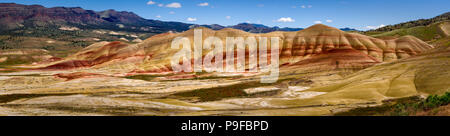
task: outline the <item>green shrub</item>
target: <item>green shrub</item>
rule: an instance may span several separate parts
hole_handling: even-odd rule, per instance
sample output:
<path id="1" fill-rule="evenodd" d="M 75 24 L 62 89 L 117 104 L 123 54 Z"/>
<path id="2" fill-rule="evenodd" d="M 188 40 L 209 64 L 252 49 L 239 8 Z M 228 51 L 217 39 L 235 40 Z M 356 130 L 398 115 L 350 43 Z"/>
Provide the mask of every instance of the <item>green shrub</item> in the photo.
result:
<path id="1" fill-rule="evenodd" d="M 445 105 L 449 104 L 450 100 L 449 101 L 450 97 L 450 92 L 446 92 L 444 95 L 440 96 L 436 95 L 432 95 L 427 98 L 426 100 L 421 103 L 421 104 L 425 110 L 431 109 L 434 108 Z"/>
<path id="2" fill-rule="evenodd" d="M 415 113 L 422 111 L 430 111 L 434 114 L 440 111 L 437 107 L 448 105 L 450 102 L 450 92 L 447 92 L 441 96 L 437 95 L 429 95 L 426 99 L 422 99 L 418 96 L 403 98 L 398 99 L 393 102 L 387 102 L 381 106 L 364 108 L 359 108 L 353 109 L 349 111 L 335 114 L 339 116 L 352 116 L 359 115 L 357 116 L 377 115 L 381 115 L 402 116 L 415 115 Z"/>

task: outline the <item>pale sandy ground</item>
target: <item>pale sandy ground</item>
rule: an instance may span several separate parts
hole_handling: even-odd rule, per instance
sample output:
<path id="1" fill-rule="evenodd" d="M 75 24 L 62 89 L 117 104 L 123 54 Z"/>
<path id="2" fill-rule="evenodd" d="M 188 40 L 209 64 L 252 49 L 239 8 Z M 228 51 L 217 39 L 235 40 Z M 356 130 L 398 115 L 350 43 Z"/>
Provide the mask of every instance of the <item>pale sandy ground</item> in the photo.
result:
<path id="1" fill-rule="evenodd" d="M 327 104 L 320 101 L 314 101 L 315 97 L 326 94 L 328 92 L 307 91 L 311 87 L 305 86 L 264 86 L 246 89 L 249 94 L 255 94 L 274 91 L 278 91 L 278 93 L 269 95 L 264 95 L 257 97 L 242 98 L 238 97 L 225 98 L 220 100 L 200 102 L 191 102 L 185 98 L 180 100 L 178 97 L 168 97 L 175 93 L 188 92 L 198 89 L 213 88 L 234 85 L 249 81 L 257 80 L 260 78 L 246 78 L 235 80 L 225 79 L 186 80 L 153 82 L 149 81 L 130 79 L 119 77 L 92 77 L 69 80 L 58 78 L 51 75 L 65 71 L 26 71 L 28 72 L 4 73 L 0 73 L 0 100 L 4 100 L 0 105 L 0 115 L 10 115 L 14 116 L 31 115 L 35 116 L 62 115 L 71 115 L 75 116 L 80 115 L 96 116 L 123 115 L 160 115 L 165 116 L 196 115 L 222 115 L 245 116 L 255 115 L 260 116 L 268 115 L 287 116 L 320 115 L 331 115 L 334 110 L 342 109 L 348 107 L 352 107 L 359 102 L 363 105 L 365 101 L 351 101 L 349 105 Z M 279 102 L 289 102 L 303 100 L 309 101 L 302 104 L 283 104 Z M 15 99 L 8 99 L 6 98 L 18 97 Z"/>

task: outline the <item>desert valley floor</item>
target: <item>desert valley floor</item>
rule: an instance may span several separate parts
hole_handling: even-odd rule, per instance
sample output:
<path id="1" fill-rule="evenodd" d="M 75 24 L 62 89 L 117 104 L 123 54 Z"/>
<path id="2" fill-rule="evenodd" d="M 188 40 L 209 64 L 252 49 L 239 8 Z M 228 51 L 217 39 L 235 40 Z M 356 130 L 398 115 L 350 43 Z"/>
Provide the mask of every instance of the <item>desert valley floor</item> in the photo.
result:
<path id="1" fill-rule="evenodd" d="M 146 115 L 150 116 L 219 115 L 248 116 L 252 115 L 287 116 L 318 115 L 330 115 L 358 107 L 377 106 L 388 100 L 414 96 L 425 97 L 431 94 L 441 94 L 449 91 L 450 83 L 450 47 L 431 45 L 413 36 L 404 36 L 396 38 L 376 38 L 356 33 L 351 33 L 323 25 L 315 25 L 304 30 L 293 32 L 274 32 L 262 34 L 255 34 L 228 28 L 216 31 L 200 27 L 203 31 L 203 37 L 216 36 L 222 39 L 229 36 L 255 37 L 279 37 L 283 40 L 280 44 L 280 75 L 277 83 L 265 84 L 260 83 L 260 77 L 266 73 L 253 72 L 235 73 L 205 73 L 174 73 L 170 67 L 170 59 L 177 50 L 170 49 L 171 39 L 180 36 L 187 37 L 193 41 L 193 29 L 182 33 L 166 33 L 154 36 L 138 44 L 128 44 L 121 42 L 99 42 L 89 46 L 76 53 L 64 58 L 57 58 L 46 55 L 46 50 L 17 50 L 0 52 L 0 61 L 23 56 L 41 58 L 46 58 L 44 62 L 0 68 L 0 115 Z M 442 25 L 442 30 L 448 37 L 449 31 L 448 22 Z"/>

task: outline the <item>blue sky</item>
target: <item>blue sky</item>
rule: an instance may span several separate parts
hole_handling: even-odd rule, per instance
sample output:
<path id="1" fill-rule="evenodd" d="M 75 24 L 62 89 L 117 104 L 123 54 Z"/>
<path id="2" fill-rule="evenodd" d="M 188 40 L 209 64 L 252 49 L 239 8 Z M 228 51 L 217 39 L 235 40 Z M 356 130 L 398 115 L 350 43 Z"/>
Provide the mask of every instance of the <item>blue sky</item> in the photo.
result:
<path id="1" fill-rule="evenodd" d="M 346 27 L 361 29 L 366 29 L 375 28 L 384 25 L 395 24 L 407 21 L 425 18 L 430 18 L 450 11 L 450 0 L 0 0 L 0 2 L 12 2 L 22 4 L 37 4 L 49 7 L 63 6 L 68 7 L 80 7 L 87 9 L 98 11 L 109 9 L 113 9 L 121 11 L 131 11 L 147 19 L 156 19 L 166 21 L 175 21 L 199 24 L 209 24 L 232 25 L 244 22 L 262 24 L 270 26 L 291 27 L 307 27 L 316 23 L 320 23 L 339 28 Z"/>

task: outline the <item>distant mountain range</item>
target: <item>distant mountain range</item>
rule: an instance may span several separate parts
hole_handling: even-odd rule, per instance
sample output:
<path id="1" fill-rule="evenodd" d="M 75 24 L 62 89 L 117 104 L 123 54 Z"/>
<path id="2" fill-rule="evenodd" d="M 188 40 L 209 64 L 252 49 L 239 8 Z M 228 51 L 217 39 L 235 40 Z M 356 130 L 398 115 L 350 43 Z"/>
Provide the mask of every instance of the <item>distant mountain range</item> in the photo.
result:
<path id="1" fill-rule="evenodd" d="M 217 24 L 209 25 L 195 25 L 191 26 L 191 28 L 195 27 L 200 26 L 206 27 L 215 30 L 219 30 L 225 28 L 232 28 L 241 30 L 252 33 L 266 33 L 276 31 L 296 31 L 303 30 L 303 28 L 290 28 L 286 27 L 282 28 L 278 27 L 271 27 L 260 24 L 241 23 L 236 25 L 230 26 L 222 26 Z"/>
<path id="2" fill-rule="evenodd" d="M 271 27 L 260 24 L 242 23 L 239 24 L 231 26 L 222 26 L 217 24 L 209 25 L 194 25 L 190 27 L 193 28 L 191 27 L 201 26 L 206 27 L 215 30 L 219 30 L 225 28 L 230 28 L 239 29 L 247 32 L 256 33 L 266 33 L 276 31 L 299 31 L 305 29 L 303 28 L 292 28 L 286 27 L 282 28 L 275 26 L 276 27 Z M 358 30 L 350 28 L 342 28 L 339 30 L 346 31 L 358 31 Z"/>
<path id="3" fill-rule="evenodd" d="M 189 24 L 177 22 L 166 22 L 155 20 L 145 19 L 131 12 L 126 12 L 124 11 L 120 12 L 113 10 L 109 10 L 98 12 L 87 10 L 77 7 L 72 8 L 60 7 L 48 8 L 38 5 L 25 5 L 10 3 L 0 3 L 0 30 L 13 30 L 39 27 L 62 26 L 68 26 L 86 29 L 102 29 L 115 30 L 139 32 L 153 32 L 158 33 L 170 31 L 185 31 L 193 24 Z"/>
<path id="4" fill-rule="evenodd" d="M 305 29 L 303 28 L 292 28 L 286 27 L 282 28 L 275 26 L 276 27 L 271 27 L 260 24 L 242 23 L 239 24 L 231 26 L 222 26 L 217 24 L 209 25 L 192 25 L 190 28 L 201 26 L 209 28 L 215 30 L 219 30 L 225 28 L 230 28 L 239 29 L 247 32 L 256 33 L 266 33 L 276 31 L 299 31 Z M 339 30 L 346 31 L 360 31 L 355 29 L 350 28 L 342 28 Z"/>
<path id="5" fill-rule="evenodd" d="M 304 28 L 291 28 L 269 27 L 264 25 L 258 24 L 243 23 L 232 26 L 223 26 L 215 24 L 211 25 L 204 25 L 190 24 L 178 22 L 170 22 L 147 19 L 141 17 L 132 12 L 109 10 L 97 12 L 92 10 L 86 10 L 79 7 L 68 8 L 66 7 L 59 7 L 47 8 L 40 5 L 24 5 L 12 3 L 0 3 L 0 32 L 11 31 L 17 31 L 44 27 L 47 29 L 53 28 L 68 27 L 68 28 L 75 27 L 78 29 L 102 29 L 118 31 L 156 33 L 162 33 L 170 31 L 182 32 L 197 26 L 202 26 L 216 30 L 227 28 L 234 28 L 253 33 L 264 33 L 276 31 L 298 31 Z M 356 29 L 344 28 L 343 31 L 357 31 Z"/>

